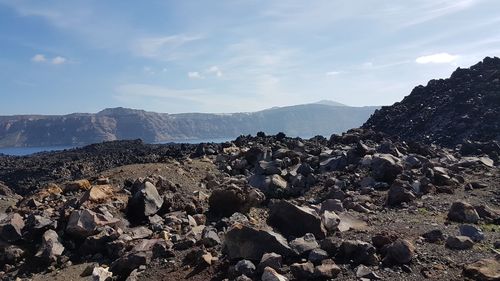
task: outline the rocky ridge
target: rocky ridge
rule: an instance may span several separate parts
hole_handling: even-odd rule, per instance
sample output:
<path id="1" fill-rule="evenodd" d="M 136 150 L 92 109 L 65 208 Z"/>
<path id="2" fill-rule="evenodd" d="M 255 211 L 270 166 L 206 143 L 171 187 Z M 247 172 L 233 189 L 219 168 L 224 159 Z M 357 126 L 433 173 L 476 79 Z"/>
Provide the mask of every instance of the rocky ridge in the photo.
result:
<path id="1" fill-rule="evenodd" d="M 222 138 L 234 138 L 240 135 L 253 134 L 262 131 L 275 134 L 281 131 L 291 135 L 300 136 L 328 135 L 334 132 L 339 133 L 360 125 L 367 120 L 377 107 L 353 107 L 322 102 L 317 104 L 308 104 L 274 108 L 257 112 L 224 114 L 194 113 L 171 114 L 151 112 L 124 108 L 112 108 L 103 110 L 95 114 L 79 113 L 57 116 L 30 115 L 10 116 L 0 116 L 0 147 L 51 146 L 80 146 L 105 141 L 139 139 L 148 143 L 165 142 L 179 140 Z"/>
<path id="2" fill-rule="evenodd" d="M 417 86 L 407 97 L 391 106 L 385 106 L 375 112 L 363 126 L 363 128 L 368 128 L 394 136 L 399 136 L 402 140 L 423 142 L 451 146 L 462 143 L 467 140 L 482 141 L 500 140 L 500 58 L 487 58 L 469 68 L 459 68 L 447 79 L 432 80 L 425 86 Z"/>

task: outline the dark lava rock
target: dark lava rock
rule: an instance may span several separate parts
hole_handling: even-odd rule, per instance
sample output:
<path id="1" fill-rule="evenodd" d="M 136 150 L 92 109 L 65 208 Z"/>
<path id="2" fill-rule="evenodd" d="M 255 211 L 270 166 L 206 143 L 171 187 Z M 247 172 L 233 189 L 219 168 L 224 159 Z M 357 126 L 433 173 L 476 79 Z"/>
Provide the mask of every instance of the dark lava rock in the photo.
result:
<path id="1" fill-rule="evenodd" d="M 145 217 L 156 214 L 159 211 L 163 204 L 163 198 L 159 195 L 158 191 L 154 185 L 147 181 L 144 182 L 130 199 L 128 205 L 128 212 L 129 216 L 138 218 Z"/>
<path id="2" fill-rule="evenodd" d="M 24 220 L 20 215 L 16 213 L 10 214 L 0 222 L 0 237 L 4 239 L 5 241 L 10 242 L 14 242 L 20 240 L 22 237 L 22 231 L 25 226 Z"/>
<path id="3" fill-rule="evenodd" d="M 379 131 L 411 141 L 419 141 L 453 146 L 466 140 L 486 141 L 495 140 L 500 141 L 500 88 L 500 59 L 487 57 L 481 62 L 466 69 L 458 68 L 449 79 L 432 80 L 425 86 L 417 86 L 407 97 L 391 106 L 385 106 L 375 112 L 363 126 L 363 128 Z"/>
<path id="4" fill-rule="evenodd" d="M 51 262 L 57 261 L 58 257 L 61 256 L 65 249 L 61 242 L 59 237 L 57 233 L 53 230 L 47 230 L 42 237 L 42 244 L 36 256 L 42 258 L 44 261 Z"/>
<path id="5" fill-rule="evenodd" d="M 239 224 L 236 224 L 226 233 L 223 245 L 223 251 L 227 254 L 230 259 L 247 259 L 255 261 L 259 261 L 265 253 L 273 252 L 286 257 L 295 255 L 294 253 L 288 244 L 285 238 L 279 234 L 268 230 L 263 230 Z"/>
<path id="6" fill-rule="evenodd" d="M 448 213 L 448 219 L 452 221 L 458 222 L 473 223 L 477 223 L 479 219 L 479 216 L 477 212 L 473 206 L 465 202 L 459 201 L 452 203 L 452 205 Z"/>
<path id="7" fill-rule="evenodd" d="M 312 233 L 316 238 L 321 239 L 325 238 L 326 234 L 326 230 L 322 223 L 321 219 L 315 211 L 308 207 L 295 205 L 287 201 L 282 200 L 273 204 L 270 208 L 270 212 L 268 220 L 269 225 L 274 227 L 284 235 L 298 237 L 302 236 L 308 233 Z"/>

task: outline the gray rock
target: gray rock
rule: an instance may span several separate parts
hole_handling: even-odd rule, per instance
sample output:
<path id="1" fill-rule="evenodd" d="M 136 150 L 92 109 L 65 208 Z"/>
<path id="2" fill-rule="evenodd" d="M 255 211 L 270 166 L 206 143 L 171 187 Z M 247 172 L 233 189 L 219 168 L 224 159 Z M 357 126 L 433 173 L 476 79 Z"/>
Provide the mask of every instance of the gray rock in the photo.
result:
<path id="1" fill-rule="evenodd" d="M 323 239 L 326 235 L 326 230 L 318 214 L 312 209 L 308 207 L 295 205 L 287 201 L 282 200 L 270 206 L 270 212 L 268 220 L 269 224 L 285 235 L 299 237 L 304 235 L 307 233 L 311 233 L 318 239 Z"/>
<path id="2" fill-rule="evenodd" d="M 249 185 L 260 190 L 267 196 L 271 198 L 280 198 L 288 192 L 288 182 L 279 175 L 275 174 L 276 175 L 265 176 L 267 175 L 252 175 L 248 180 Z"/>
<path id="3" fill-rule="evenodd" d="M 458 222 L 473 223 L 477 223 L 479 219 L 479 215 L 478 214 L 473 206 L 465 202 L 461 201 L 458 201 L 453 203 L 448 213 L 448 219 L 452 221 Z"/>
<path id="4" fill-rule="evenodd" d="M 142 265 L 148 264 L 151 260 L 152 252 L 146 252 L 131 252 L 119 258 L 112 263 L 110 269 L 113 275 L 123 276 L 127 276 L 135 269 Z"/>
<path id="5" fill-rule="evenodd" d="M 256 206 L 262 202 L 265 198 L 264 194 L 257 190 L 253 189 L 248 190 L 244 190 L 234 185 L 232 185 L 223 189 L 214 190 L 209 198 L 209 211 L 215 215 L 228 217 L 237 212 L 244 213 L 248 212 L 251 207 Z"/>
<path id="6" fill-rule="evenodd" d="M 276 270 L 270 267 L 265 267 L 261 278 L 261 281 L 289 281 L 287 280 L 289 279 L 284 276 L 277 273 Z"/>
<path id="7" fill-rule="evenodd" d="M 258 266 L 258 269 L 261 271 L 268 267 L 278 270 L 282 267 L 282 256 L 278 254 L 274 253 L 265 253 L 262 257 Z"/>
<path id="8" fill-rule="evenodd" d="M 379 259 L 376 255 L 376 248 L 369 243 L 357 240 L 348 240 L 343 242 L 340 246 L 338 251 L 338 255 L 339 259 L 346 262 L 350 262 L 355 264 L 374 265 L 378 264 Z"/>
<path id="9" fill-rule="evenodd" d="M 0 247 L 0 264 L 5 264 L 14 265 L 22 259 L 25 253 L 25 251 L 17 246 L 11 245 L 12 246 Z"/>
<path id="10" fill-rule="evenodd" d="M 329 255 L 328 254 L 325 250 L 317 248 L 315 249 L 314 249 L 309 253 L 308 260 L 314 264 L 322 263 L 320 262 L 327 259 L 328 259 Z"/>
<path id="11" fill-rule="evenodd" d="M 314 277 L 322 280 L 327 279 L 331 279 L 337 277 L 337 276 L 341 271 L 341 269 L 332 261 L 328 263 L 324 263 L 315 267 L 314 270 Z"/>
<path id="12" fill-rule="evenodd" d="M 248 260 L 239 260 L 241 261 L 237 262 L 234 268 L 237 274 L 241 275 L 252 276 L 254 273 L 256 269 L 255 265 L 250 261 Z"/>
<path id="13" fill-rule="evenodd" d="M 339 224 L 341 219 L 340 218 L 335 212 L 331 211 L 324 211 L 322 215 L 321 216 L 321 220 L 324 226 L 328 232 L 333 232 L 337 230 Z"/>
<path id="14" fill-rule="evenodd" d="M 145 181 L 139 188 L 132 197 L 129 201 L 128 206 L 128 210 L 129 214 L 133 217 L 145 217 L 150 216 L 155 214 L 159 211 L 163 204 L 163 198 L 159 195 L 158 191 L 154 185 L 148 181 Z"/>
<path id="15" fill-rule="evenodd" d="M 390 154 L 375 154 L 371 161 L 371 165 L 372 175 L 375 180 L 387 182 L 392 183 L 396 178 L 403 170 L 403 166 L 398 158 Z"/>
<path id="16" fill-rule="evenodd" d="M 288 244 L 285 238 L 279 234 L 269 230 L 259 229 L 239 224 L 236 224 L 229 229 L 225 236 L 223 246 L 223 250 L 230 259 L 239 259 L 260 260 L 265 253 L 273 252 L 286 257 L 295 255 L 294 253 Z"/>
<path id="17" fill-rule="evenodd" d="M 14 242 L 20 240 L 22 237 L 22 231 L 25 226 L 24 220 L 18 213 L 12 213 L 0 221 L 0 237 L 4 239 L 5 241 L 10 242 Z"/>
<path id="18" fill-rule="evenodd" d="M 449 236 L 446 241 L 446 247 L 456 250 L 463 250 L 470 249 L 473 247 L 474 243 L 469 237 L 465 236 Z"/>
<path id="19" fill-rule="evenodd" d="M 390 244 L 386 249 L 386 253 L 384 257 L 383 262 L 389 264 L 406 264 L 410 262 L 413 258 L 415 254 L 415 247 L 410 241 L 399 239 Z"/>
<path id="20" fill-rule="evenodd" d="M 341 212 L 345 211 L 341 200 L 335 199 L 327 199 L 321 203 L 321 210 L 322 212 L 326 211 Z"/>
<path id="21" fill-rule="evenodd" d="M 481 229 L 475 226 L 471 225 L 460 225 L 459 227 L 460 235 L 469 237 L 470 238 L 475 242 L 479 242 L 485 239 L 485 236 Z"/>
<path id="22" fill-rule="evenodd" d="M 474 280 L 483 281 L 489 281 L 500 280 L 500 261 L 493 259 L 483 259 L 478 261 L 471 264 L 465 266 L 463 273 L 463 275 Z"/>
<path id="23" fill-rule="evenodd" d="M 41 258 L 45 261 L 49 262 L 53 262 L 57 261 L 58 257 L 61 256 L 65 249 L 61 242 L 57 233 L 53 230 L 47 230 L 42 237 L 42 242 L 41 246 L 36 255 L 37 257 Z"/>
<path id="24" fill-rule="evenodd" d="M 344 169 L 348 164 L 348 160 L 346 155 L 344 153 L 343 155 L 332 157 L 325 160 L 320 163 L 320 170 L 323 172 L 339 171 Z"/>
<path id="25" fill-rule="evenodd" d="M 404 202 L 409 202 L 413 201 L 416 197 L 414 193 L 411 191 L 411 187 L 408 183 L 400 181 L 394 181 L 390 188 L 388 192 L 387 204 L 390 206 L 396 206 Z"/>
<path id="26" fill-rule="evenodd" d="M 308 233 L 303 236 L 304 237 L 297 238 L 291 241 L 290 243 L 290 247 L 295 251 L 297 255 L 301 256 L 305 254 L 307 254 L 314 249 L 319 248 L 319 245 L 315 238 L 313 234 L 309 233 Z"/>
<path id="27" fill-rule="evenodd" d="M 221 241 L 215 229 L 207 227 L 207 228 L 204 229 L 202 235 L 202 243 L 207 247 L 211 247 L 222 244 L 221 243 Z"/>
<path id="28" fill-rule="evenodd" d="M 96 229 L 100 226 L 110 225 L 118 222 L 119 220 L 102 215 L 89 210 L 76 210 L 71 213 L 68 223 L 66 227 L 66 231 L 68 234 L 80 237 L 85 237 L 97 234 L 98 230 Z"/>
<path id="29" fill-rule="evenodd" d="M 113 273 L 108 271 L 108 268 L 104 267 L 96 266 L 98 267 L 94 267 L 92 271 L 92 281 L 105 281 L 113 276 Z"/>
<path id="30" fill-rule="evenodd" d="M 359 265 L 356 269 L 356 277 L 361 279 L 374 280 L 381 280 L 382 278 L 374 272 L 368 267 L 363 265 Z"/>
<path id="31" fill-rule="evenodd" d="M 438 229 L 437 229 L 426 232 L 422 236 L 427 242 L 434 243 L 441 241 L 444 241 L 445 239 L 444 235 L 442 231 Z"/>
<path id="32" fill-rule="evenodd" d="M 300 280 L 309 280 L 314 278 L 314 269 L 315 271 L 314 265 L 310 262 L 307 262 L 303 263 L 295 263 L 290 266 L 290 270 L 295 279 Z"/>

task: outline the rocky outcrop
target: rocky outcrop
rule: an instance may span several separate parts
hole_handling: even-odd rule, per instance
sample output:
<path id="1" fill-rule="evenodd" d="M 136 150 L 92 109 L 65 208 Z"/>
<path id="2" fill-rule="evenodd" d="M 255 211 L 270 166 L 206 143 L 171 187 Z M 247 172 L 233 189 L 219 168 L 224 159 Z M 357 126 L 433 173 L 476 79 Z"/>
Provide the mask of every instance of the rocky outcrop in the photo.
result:
<path id="1" fill-rule="evenodd" d="M 362 127 L 386 133 L 393 136 L 397 136 L 404 140 L 415 141 L 445 145 L 454 145 L 462 143 L 466 140 L 477 141 L 500 141 L 500 89 L 500 58 L 493 58 L 487 57 L 481 62 L 466 69 L 458 68 L 448 79 L 432 80 L 425 86 L 417 86 L 407 97 L 391 106 L 385 106 L 375 112 Z"/>

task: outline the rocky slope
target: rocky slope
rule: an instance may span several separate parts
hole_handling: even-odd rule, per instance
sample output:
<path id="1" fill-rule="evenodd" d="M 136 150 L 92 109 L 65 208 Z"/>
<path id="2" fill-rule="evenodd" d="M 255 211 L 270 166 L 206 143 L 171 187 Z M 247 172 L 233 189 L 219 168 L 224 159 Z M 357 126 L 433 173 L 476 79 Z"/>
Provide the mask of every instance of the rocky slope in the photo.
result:
<path id="1" fill-rule="evenodd" d="M 240 137 L 234 141 L 221 144 L 179 145 L 151 145 L 128 141 L 106 143 L 63 152 L 46 153 L 28 157 L 0 157 L 2 165 L 0 180 L 9 179 L 1 189 L 4 194 L 30 186 L 26 195 L 7 202 L 0 216 L 0 279 L 11 280 L 17 278 L 40 280 L 329 280 L 464 280 L 499 280 L 500 264 L 495 258 L 500 242 L 500 197 L 497 186 L 500 181 L 499 159 L 492 159 L 486 154 L 463 154 L 459 151 L 416 143 L 410 145 L 369 130 L 353 130 L 341 136 L 333 135 L 329 140 L 321 137 L 306 140 L 277 136 Z M 477 151 L 487 151 L 488 144 L 476 143 Z M 29 173 L 32 180 L 16 186 Z"/>
<path id="2" fill-rule="evenodd" d="M 291 135 L 302 136 L 329 135 L 333 132 L 339 133 L 360 125 L 373 113 L 376 107 L 351 107 L 333 103 L 327 104 L 323 103 L 276 108 L 250 113 L 218 114 L 198 114 L 194 113 L 178 114 L 169 114 L 149 112 L 122 108 L 106 109 L 96 114 L 73 114 L 61 116 L 8 116 L 0 117 L 0 147 L 29 146 L 83 145 L 105 141 L 132 139 L 141 139 L 149 143 L 176 140 L 220 138 L 230 138 L 245 134 L 254 134 L 260 131 L 267 133 L 277 133 L 282 131 Z"/>
<path id="3" fill-rule="evenodd" d="M 500 58 L 486 58 L 481 62 L 467 69 L 457 69 L 448 79 L 432 80 L 425 86 L 418 86 L 406 97 L 402 101 L 378 110 L 362 127 L 401 137 L 401 139 L 414 141 L 414 140 L 445 145 L 453 145 L 461 143 L 465 140 L 477 140 L 481 141 L 500 140 Z"/>

